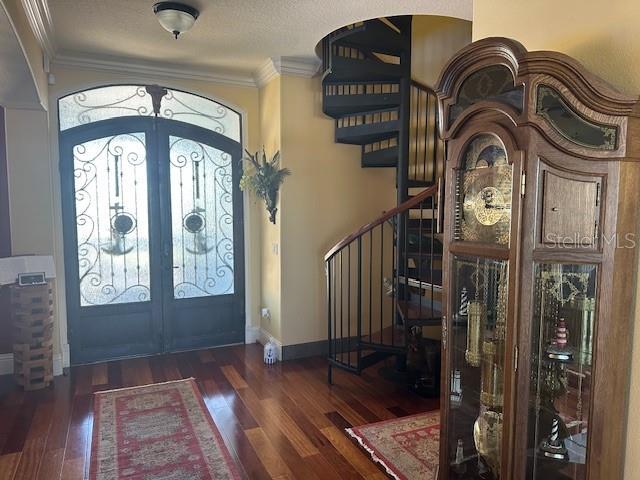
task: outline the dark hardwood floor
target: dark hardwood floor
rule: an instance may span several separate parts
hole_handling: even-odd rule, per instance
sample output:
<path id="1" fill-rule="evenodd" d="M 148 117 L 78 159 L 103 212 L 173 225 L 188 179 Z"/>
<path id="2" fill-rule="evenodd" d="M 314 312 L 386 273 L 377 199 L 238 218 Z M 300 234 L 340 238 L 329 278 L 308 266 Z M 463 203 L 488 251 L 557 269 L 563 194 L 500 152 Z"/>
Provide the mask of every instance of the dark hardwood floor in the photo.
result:
<path id="1" fill-rule="evenodd" d="M 196 378 L 210 413 L 246 477 L 250 479 L 384 479 L 388 477 L 344 434 L 344 428 L 421 412 L 438 408 L 438 399 L 423 399 L 382 379 L 377 373 L 378 367 L 371 367 L 360 377 L 335 370 L 335 384 L 330 388 L 326 382 L 326 360 L 318 358 L 286 362 L 267 367 L 262 362 L 261 345 L 249 345 L 118 361 L 72 368 L 68 376 L 56 377 L 55 386 L 41 391 L 27 393 L 8 385 L 11 377 L 4 377 L 0 384 L 0 449 L 0 480 L 44 479 L 87 479 L 92 427 L 93 391 L 140 385 L 191 377 Z"/>

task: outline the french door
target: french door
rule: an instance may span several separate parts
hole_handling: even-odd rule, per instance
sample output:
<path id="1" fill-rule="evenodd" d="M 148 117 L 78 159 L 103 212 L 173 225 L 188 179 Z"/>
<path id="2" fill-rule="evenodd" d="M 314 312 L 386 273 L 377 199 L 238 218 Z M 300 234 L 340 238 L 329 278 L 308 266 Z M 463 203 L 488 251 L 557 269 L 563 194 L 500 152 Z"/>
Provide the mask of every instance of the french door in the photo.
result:
<path id="1" fill-rule="evenodd" d="M 244 342 L 244 268 L 242 199 L 239 189 L 241 144 L 217 133 L 194 125 L 157 117 L 123 117 L 79 126 L 60 133 L 60 144 L 67 303 L 71 360 L 73 364 Z"/>

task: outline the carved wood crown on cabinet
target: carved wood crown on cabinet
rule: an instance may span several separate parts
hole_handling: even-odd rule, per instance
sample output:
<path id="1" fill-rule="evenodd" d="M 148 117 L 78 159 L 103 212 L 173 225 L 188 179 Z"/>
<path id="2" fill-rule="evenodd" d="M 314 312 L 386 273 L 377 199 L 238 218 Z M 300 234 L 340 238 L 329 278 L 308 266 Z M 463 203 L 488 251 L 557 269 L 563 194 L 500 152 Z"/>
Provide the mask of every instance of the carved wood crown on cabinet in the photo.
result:
<path id="1" fill-rule="evenodd" d="M 640 198 L 640 100 L 621 93 L 568 56 L 555 52 L 528 52 L 518 41 L 504 38 L 486 38 L 463 48 L 445 67 L 438 82 L 439 126 L 447 150 L 443 268 L 447 340 L 442 365 L 441 480 L 465 478 L 611 480 L 622 479 L 634 285 L 628 284 L 637 264 L 634 242 L 639 229 L 635 206 Z"/>

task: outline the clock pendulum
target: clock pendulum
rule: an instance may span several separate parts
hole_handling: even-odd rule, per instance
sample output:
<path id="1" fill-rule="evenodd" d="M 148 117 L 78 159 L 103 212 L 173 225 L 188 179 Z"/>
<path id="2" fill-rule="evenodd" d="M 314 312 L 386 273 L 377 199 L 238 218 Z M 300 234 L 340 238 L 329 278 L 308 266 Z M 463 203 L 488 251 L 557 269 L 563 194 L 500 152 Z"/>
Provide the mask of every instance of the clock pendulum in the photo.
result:
<path id="1" fill-rule="evenodd" d="M 469 365 L 476 367 L 480 367 L 481 355 L 480 349 L 481 345 L 481 337 L 484 325 L 484 321 L 486 309 L 486 304 L 479 302 L 480 287 L 479 283 L 480 269 L 480 261 L 479 258 L 476 262 L 475 270 L 473 275 L 475 282 L 475 300 L 468 303 L 467 343 L 467 347 L 465 353 L 465 359 Z"/>

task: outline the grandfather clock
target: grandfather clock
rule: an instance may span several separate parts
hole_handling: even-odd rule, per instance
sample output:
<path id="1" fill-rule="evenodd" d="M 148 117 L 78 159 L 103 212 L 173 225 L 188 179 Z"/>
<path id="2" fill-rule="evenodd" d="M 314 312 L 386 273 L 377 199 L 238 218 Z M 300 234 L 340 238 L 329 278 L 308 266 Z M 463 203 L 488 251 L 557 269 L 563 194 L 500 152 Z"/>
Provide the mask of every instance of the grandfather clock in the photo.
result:
<path id="1" fill-rule="evenodd" d="M 440 479 L 535 479 L 610 480 L 622 478 L 634 286 L 630 283 L 637 265 L 635 246 L 637 208 L 640 198 L 640 109 L 638 98 L 624 96 L 569 57 L 555 52 L 528 52 L 516 40 L 490 37 L 467 46 L 448 63 L 439 80 L 440 123 L 447 150 L 444 241 L 444 289 L 447 295 L 443 325 L 443 365 Z"/>

